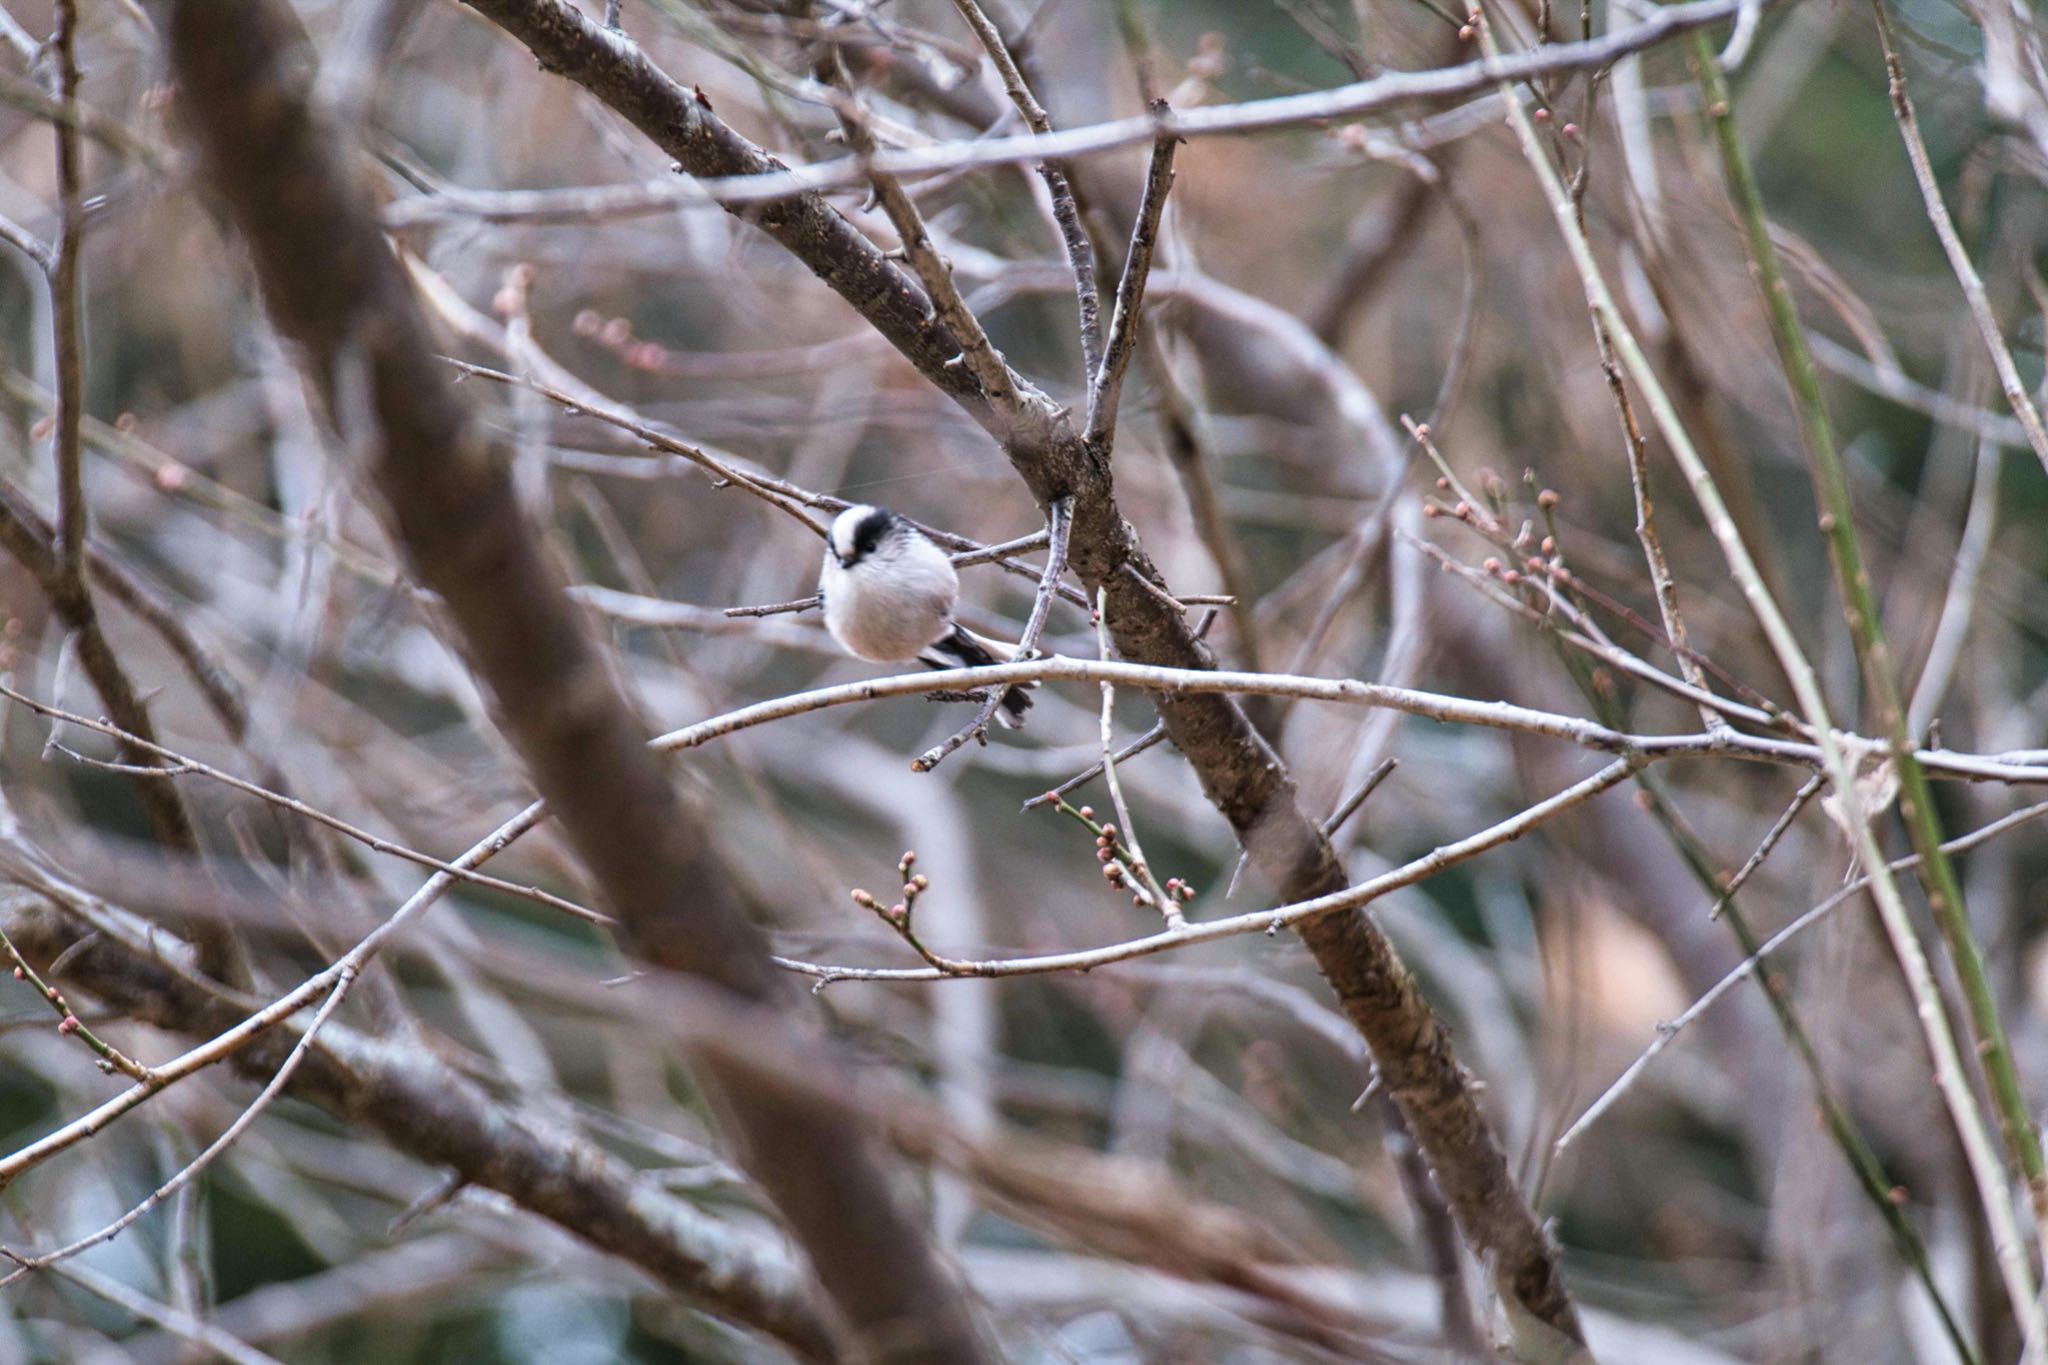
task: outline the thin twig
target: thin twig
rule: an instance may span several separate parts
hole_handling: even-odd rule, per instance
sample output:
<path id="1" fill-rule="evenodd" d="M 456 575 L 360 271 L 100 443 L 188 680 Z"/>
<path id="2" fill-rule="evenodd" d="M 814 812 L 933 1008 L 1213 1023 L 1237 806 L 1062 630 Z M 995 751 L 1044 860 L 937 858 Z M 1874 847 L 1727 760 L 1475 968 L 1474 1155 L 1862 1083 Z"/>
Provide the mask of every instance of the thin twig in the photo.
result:
<path id="1" fill-rule="evenodd" d="M 1606 321 L 1597 311 L 1593 323 L 1600 365 L 1619 418 L 1636 519 L 1635 530 L 1649 572 L 1662 626 L 1683 678 L 1700 691 L 1709 691 L 1705 673 L 1691 649 L 1677 597 L 1677 589 L 1656 528 L 1654 506 L 1650 491 L 1646 439 L 1629 396 Z M 1717 709 L 1703 705 L 1698 710 L 1709 731 L 1727 724 Z M 1583 200 L 1576 202 L 1581 232 L 1585 230 Z"/>
<path id="2" fill-rule="evenodd" d="M 1048 556 L 1040 586 L 1018 642 L 1015 659 L 1028 659 L 1040 656 L 1038 645 L 1047 621 L 1052 602 L 1066 570 L 1072 526 L 1071 505 L 1067 497 L 1053 499 L 1047 506 L 1048 524 L 1047 534 Z"/>
<path id="3" fill-rule="evenodd" d="M 1398 759 L 1390 757 L 1380 762 L 1352 795 L 1344 800 L 1319 827 L 1325 838 L 1334 836 L 1351 817 L 1398 766 Z"/>
<path id="4" fill-rule="evenodd" d="M 1780 929 L 1673 1019 L 1657 1026 L 1657 1036 L 1646 1050 L 1592 1103 L 1554 1143 L 1553 1150 L 1560 1153 L 1614 1105 L 1656 1058 L 1676 1041 L 1681 1032 L 1741 980 L 1758 972 L 1768 958 L 1796 936 L 1835 908 L 1865 891 L 1872 881 L 1868 874 L 1854 879 Z M 1948 853 L 1964 853 L 2017 826 L 2048 815 L 2048 801 L 2022 808 L 1943 845 Z M 1728 888 L 1731 895 L 1762 860 L 1790 820 L 1783 816 Z M 1921 858 L 1914 853 L 1887 864 L 1894 875 L 1917 869 Z M 1796 815 L 1800 803 L 1814 784 L 1808 783 L 1785 817 Z"/>
<path id="5" fill-rule="evenodd" d="M 1048 557 L 1033 606 L 1020 636 L 1014 658 L 1024 661 L 1039 656 L 1038 646 L 1054 596 L 1058 595 L 1066 568 L 1072 520 L 1069 500 L 1063 497 L 1048 503 Z M 913 772 L 926 773 L 971 740 L 982 740 L 996 712 L 1007 696 L 1008 688 L 990 688 L 972 721 L 965 727 L 918 757 L 911 765 Z"/>
<path id="6" fill-rule="evenodd" d="M 285 1365 L 280 1360 L 244 1342 L 210 1322 L 144 1296 L 112 1277 L 85 1266 L 59 1265 L 52 1272 L 136 1318 L 236 1365 Z"/>
<path id="7" fill-rule="evenodd" d="M 1945 204 L 1907 87 L 1903 64 L 1894 45 L 1892 31 L 1882 0 L 1871 0 L 1886 64 L 1889 96 L 1929 221 L 1936 233 L 1969 306 L 1969 310 L 1993 362 L 2003 394 L 2044 469 L 2048 469 L 2048 430 L 2026 389 L 1981 278 L 1970 259 Z"/>
<path id="8" fill-rule="evenodd" d="M 0 949 L 12 963 L 14 974 L 32 987 L 59 1017 L 59 1032 L 74 1034 L 99 1056 L 101 1067 L 120 1072 L 140 1082 L 148 1082 L 152 1076 L 151 1069 L 102 1040 L 81 1020 L 58 988 L 49 984 L 22 955 L 4 931 L 0 929 Z"/>
<path id="9" fill-rule="evenodd" d="M 1255 933 L 1272 935 L 1315 919 L 1361 907 L 1394 891 L 1422 882 L 1440 871 L 1516 839 L 1627 780 L 1636 766 L 1625 758 L 1498 823 L 1350 887 L 1311 900 L 1188 925 L 1105 947 L 1016 958 L 984 960 L 948 959 L 948 969 L 881 968 L 829 965 L 776 957 L 777 965 L 802 974 L 830 980 L 911 981 L 1007 977 L 1076 971 L 1083 972 L 1180 948 Z"/>
<path id="10" fill-rule="evenodd" d="M 1098 761 L 1072 778 L 1025 801 L 1019 810 L 1026 813 L 1040 806 L 1056 802 L 1091 781 L 1103 771 L 1104 763 Z M 1114 754 L 1114 762 L 1124 762 L 1154 746 L 1167 737 L 1166 726 L 1162 723 L 1156 725 L 1142 736 Z"/>
<path id="11" fill-rule="evenodd" d="M 1 1289 L 30 1273 L 69 1259 L 76 1254 L 112 1239 L 187 1184 L 237 1140 L 279 1094 L 303 1060 L 321 1026 L 333 1015 L 357 977 L 358 967 L 352 963 L 340 966 L 327 997 L 305 1028 L 297 1042 L 266 1086 L 220 1136 L 179 1172 L 126 1213 L 104 1227 L 61 1248 L 32 1257 L 0 1248 L 19 1268 L 0 1280 Z"/>
<path id="12" fill-rule="evenodd" d="M 530 376 L 509 373 L 447 357 L 442 358 L 462 376 L 482 378 L 532 391 L 571 412 L 584 414 L 624 431 L 662 453 L 678 456 L 710 472 L 719 482 L 739 487 L 807 526 L 822 540 L 826 534 L 825 526 L 803 509 L 832 501 L 767 474 L 743 467 L 741 462 L 720 452 L 717 456 L 696 445 L 678 439 L 633 414 L 630 410 L 592 394 L 580 396 Z"/>
<path id="13" fill-rule="evenodd" d="M 1154 140 L 1145 183 L 1117 291 L 1101 362 L 1090 377 L 1085 438 L 1100 449 L 1109 449 L 1113 439 L 1123 379 L 1136 348 L 1146 286 L 1150 274 L 1163 210 L 1174 180 L 1173 164 L 1179 139 L 1164 132 Z M 1151 103 L 1153 117 L 1163 120 L 1170 110 L 1162 99 Z"/>
<path id="14" fill-rule="evenodd" d="M 1140 884 L 1133 894 L 1142 893 L 1161 914 L 1169 931 L 1184 931 L 1186 923 L 1177 899 L 1160 886 L 1144 853 L 1116 771 L 1114 759 L 1114 684 L 1106 679 L 1101 685 L 1100 730 L 1103 774 L 1119 824 L 1118 840 L 1129 853 L 1125 864 Z M 1110 658 L 1111 648 L 1107 618 L 1107 589 L 1098 589 L 1096 600 L 1096 628 L 1099 654 L 1105 662 Z"/>
<path id="15" fill-rule="evenodd" d="M 1049 158 L 1039 162 L 1036 169 L 1046 186 L 1075 285 L 1084 379 L 1091 380 L 1100 368 L 1103 350 L 1097 265 L 1092 243 L 1082 225 L 1079 207 L 1064 165 Z M 954 0 L 955 7 L 979 39 L 1012 101 L 1034 134 L 1043 136 L 1052 133 L 1051 119 L 1030 88 L 999 28 L 975 0 Z"/>
<path id="16" fill-rule="evenodd" d="M 358 973 L 393 936 L 438 900 L 458 881 L 458 872 L 481 864 L 543 821 L 546 807 L 536 801 L 505 822 L 457 859 L 452 870 L 437 872 L 385 921 L 372 930 L 344 957 L 237 1025 L 167 1063 L 151 1068 L 149 1079 L 116 1096 L 89 1113 L 0 1160 L 0 1191 L 25 1171 L 103 1130 L 106 1126 L 172 1084 L 230 1056 L 334 988 L 345 972 Z"/>

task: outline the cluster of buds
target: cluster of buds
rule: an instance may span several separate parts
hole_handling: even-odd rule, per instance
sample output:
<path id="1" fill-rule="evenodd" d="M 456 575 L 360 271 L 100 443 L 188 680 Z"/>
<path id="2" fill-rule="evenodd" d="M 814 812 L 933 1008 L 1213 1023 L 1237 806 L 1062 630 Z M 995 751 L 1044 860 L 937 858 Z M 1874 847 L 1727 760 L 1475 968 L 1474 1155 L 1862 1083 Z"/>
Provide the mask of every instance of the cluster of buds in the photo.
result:
<path id="1" fill-rule="evenodd" d="M 1121 841 L 1119 828 L 1113 823 L 1097 824 L 1092 806 L 1071 806 L 1055 791 L 1047 791 L 1042 799 L 1088 827 L 1095 836 L 1096 854 L 1105 882 L 1111 889 L 1131 894 L 1134 907 L 1154 904 L 1157 896 L 1146 889 L 1152 878 L 1148 870 Z M 1192 885 L 1179 878 L 1172 878 L 1163 886 L 1170 904 L 1157 907 L 1178 917 L 1177 905 L 1194 899 L 1195 891 Z"/>
<path id="2" fill-rule="evenodd" d="M 1501 532 L 1499 522 L 1483 508 L 1475 507 L 1473 503 L 1464 497 L 1460 497 L 1453 503 L 1447 504 L 1436 501 L 1427 502 L 1423 509 L 1424 517 L 1430 519 L 1447 516 L 1464 523 L 1478 533 L 1491 539 L 1498 538 Z M 1449 478 L 1439 477 L 1436 481 L 1437 492 L 1452 493 L 1453 485 Z M 1495 493 L 1499 476 L 1493 475 L 1493 484 L 1488 486 L 1489 493 Z"/>
<path id="3" fill-rule="evenodd" d="M 511 318 L 526 311 L 528 297 L 537 273 L 532 263 L 520 262 L 506 270 L 500 288 L 493 297 L 492 309 L 499 317 Z"/>
<path id="4" fill-rule="evenodd" d="M 902 879 L 901 900 L 885 905 L 865 889 L 854 888 L 849 895 L 855 904 L 873 913 L 900 933 L 909 934 L 917 898 L 929 887 L 929 879 L 924 874 L 912 872 L 917 857 L 914 851 L 906 851 L 898 863 L 899 875 Z"/>
<path id="5" fill-rule="evenodd" d="M 1511 538 L 1498 518 L 1461 497 L 1453 504 L 1431 502 L 1422 509 L 1426 518 L 1449 516 L 1465 524 L 1503 551 L 1502 556 L 1488 556 L 1479 564 L 1480 571 L 1513 589 L 1532 577 L 1546 579 L 1560 586 L 1569 586 L 1574 578 L 1563 562 L 1555 534 L 1544 534 L 1538 539 L 1534 525 L 1525 520 Z M 1480 486 L 1498 514 L 1506 515 L 1506 483 L 1491 469 L 1479 472 Z M 1554 489 L 1541 488 L 1533 498 L 1546 524 L 1561 498 Z M 1438 477 L 1437 491 L 1450 494 L 1455 488 L 1449 477 Z M 1442 566 L 1448 572 L 1458 567 L 1447 559 Z M 1524 476 L 1533 485 L 1533 470 Z M 1417 431 L 1426 436 L 1426 426 Z"/>
<path id="6" fill-rule="evenodd" d="M 623 316 L 605 318 L 594 309 L 585 309 L 577 313 L 571 325 L 575 336 L 594 341 L 615 353 L 624 364 L 635 369 L 659 372 L 668 367 L 669 348 L 657 342 L 635 339 L 631 322 Z"/>
<path id="7" fill-rule="evenodd" d="M 67 1036 L 78 1032 L 82 1025 L 56 986 L 43 985 L 38 982 L 45 997 L 61 1014 L 57 1032 Z M 28 974 L 24 966 L 17 964 L 13 969 L 14 980 L 28 981 Z"/>

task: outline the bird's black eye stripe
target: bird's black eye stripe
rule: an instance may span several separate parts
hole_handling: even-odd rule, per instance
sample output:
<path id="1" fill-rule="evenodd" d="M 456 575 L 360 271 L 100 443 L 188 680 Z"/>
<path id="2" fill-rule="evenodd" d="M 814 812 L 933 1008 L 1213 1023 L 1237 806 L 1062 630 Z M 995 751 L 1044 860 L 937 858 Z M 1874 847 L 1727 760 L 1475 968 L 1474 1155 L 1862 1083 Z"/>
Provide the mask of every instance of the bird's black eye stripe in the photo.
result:
<path id="1" fill-rule="evenodd" d="M 883 509 L 876 509 L 863 518 L 855 527 L 853 539 L 853 559 L 857 561 L 865 558 L 874 551 L 894 520 L 893 514 Z"/>

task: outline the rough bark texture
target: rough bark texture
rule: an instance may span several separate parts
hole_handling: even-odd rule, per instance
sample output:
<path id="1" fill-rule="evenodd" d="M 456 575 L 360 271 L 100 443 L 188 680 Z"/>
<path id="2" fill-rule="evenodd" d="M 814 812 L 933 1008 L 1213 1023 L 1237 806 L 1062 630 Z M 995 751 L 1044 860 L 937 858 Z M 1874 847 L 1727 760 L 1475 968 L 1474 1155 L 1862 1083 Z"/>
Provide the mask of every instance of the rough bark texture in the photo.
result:
<path id="1" fill-rule="evenodd" d="M 372 483 L 420 581 L 440 596 L 502 727 L 639 955 L 756 1000 L 776 998 L 780 987 L 761 940 L 662 763 L 644 747 L 648 734 L 516 502 L 505 453 L 482 436 L 454 392 L 408 283 L 340 146 L 309 103 L 310 57 L 290 12 L 272 0 L 182 0 L 164 14 L 182 111 L 210 177 L 247 243 L 275 325 L 299 347 L 337 425 L 368 458 Z M 800 1099 L 720 1084 L 717 1066 L 704 1067 L 742 1156 L 787 1218 L 865 1359 L 973 1361 L 987 1349 L 920 1222 L 906 1209 L 865 1136 Z"/>
<path id="2" fill-rule="evenodd" d="M 887 338 L 902 355 L 1001 444 L 1041 507 L 1068 496 L 1074 514 L 1069 562 L 1090 589 L 1106 588 L 1108 619 L 1118 652 L 1129 660 L 1183 667 L 1210 667 L 1213 661 L 1185 618 L 1137 580 L 1159 577 L 1116 504 L 1108 452 L 1091 445 L 1048 397 L 1017 376 L 1015 401 L 998 408 L 954 359 L 962 348 L 932 313 L 918 283 L 818 195 L 802 195 L 771 203 L 736 206 L 731 210 L 775 238 Z M 1345 913 L 1312 924 L 1302 936 L 1374 1055 L 1384 1082 L 1403 1109 L 1471 1248 L 1492 1268 L 1516 1325 L 1554 1333 L 1565 1355 L 1584 1340 L 1552 1246 L 1513 1183 L 1503 1152 L 1440 1023 L 1390 943 L 1364 914 Z M 729 127 L 623 34 L 607 31 L 563 0 L 464 0 L 522 42 L 546 69 L 582 85 L 664 150 L 683 172 L 706 179 L 784 170 L 782 163 Z M 1288 771 L 1230 697 L 1155 695 L 1171 739 L 1193 766 L 1207 795 L 1287 901 L 1327 894 L 1347 884 L 1342 866 L 1299 803 Z"/>

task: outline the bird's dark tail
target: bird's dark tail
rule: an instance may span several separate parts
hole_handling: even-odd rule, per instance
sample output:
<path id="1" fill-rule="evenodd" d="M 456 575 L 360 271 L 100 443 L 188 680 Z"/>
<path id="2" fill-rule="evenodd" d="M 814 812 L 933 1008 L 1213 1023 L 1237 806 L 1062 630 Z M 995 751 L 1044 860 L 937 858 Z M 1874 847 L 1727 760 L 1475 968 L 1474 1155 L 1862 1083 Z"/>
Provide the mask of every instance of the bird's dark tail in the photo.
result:
<path id="1" fill-rule="evenodd" d="M 1008 661 L 999 658 L 977 637 L 956 623 L 951 633 L 927 648 L 918 658 L 929 668 L 979 667 Z M 1024 714 L 1033 703 L 1022 686 L 1011 686 L 1006 689 L 996 719 L 1010 729 L 1022 726 Z"/>

